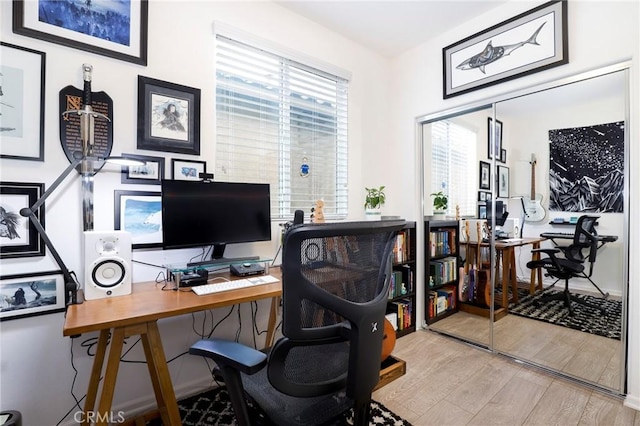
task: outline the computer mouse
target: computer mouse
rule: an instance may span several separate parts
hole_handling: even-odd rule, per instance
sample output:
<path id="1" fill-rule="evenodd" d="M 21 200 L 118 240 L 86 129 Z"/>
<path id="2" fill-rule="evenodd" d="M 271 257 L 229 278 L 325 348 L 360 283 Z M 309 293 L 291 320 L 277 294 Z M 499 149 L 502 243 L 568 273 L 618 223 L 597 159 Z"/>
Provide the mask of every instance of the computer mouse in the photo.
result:
<path id="1" fill-rule="evenodd" d="M 250 267 L 251 265 L 251 263 L 244 263 L 242 266 L 246 268 Z"/>

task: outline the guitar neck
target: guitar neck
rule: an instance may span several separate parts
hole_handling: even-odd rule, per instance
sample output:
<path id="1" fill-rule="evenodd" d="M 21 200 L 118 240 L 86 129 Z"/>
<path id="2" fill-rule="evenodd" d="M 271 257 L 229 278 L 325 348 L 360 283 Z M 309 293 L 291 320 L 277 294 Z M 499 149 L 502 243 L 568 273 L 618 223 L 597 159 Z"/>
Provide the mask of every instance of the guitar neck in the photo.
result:
<path id="1" fill-rule="evenodd" d="M 535 191 L 535 161 L 531 161 L 531 184 L 530 199 L 533 200 L 536 198 Z"/>

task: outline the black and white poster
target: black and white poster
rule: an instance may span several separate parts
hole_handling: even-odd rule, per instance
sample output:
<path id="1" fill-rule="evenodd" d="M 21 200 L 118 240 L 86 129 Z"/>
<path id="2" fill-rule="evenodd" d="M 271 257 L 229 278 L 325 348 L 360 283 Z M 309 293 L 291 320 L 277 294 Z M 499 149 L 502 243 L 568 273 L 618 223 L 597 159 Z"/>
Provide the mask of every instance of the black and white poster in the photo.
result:
<path id="1" fill-rule="evenodd" d="M 624 164 L 624 121 L 583 127 L 549 130 L 550 152 L 549 178 L 550 186 L 550 194 L 549 209 L 553 211 L 596 213 L 618 213 L 623 211 Z"/>

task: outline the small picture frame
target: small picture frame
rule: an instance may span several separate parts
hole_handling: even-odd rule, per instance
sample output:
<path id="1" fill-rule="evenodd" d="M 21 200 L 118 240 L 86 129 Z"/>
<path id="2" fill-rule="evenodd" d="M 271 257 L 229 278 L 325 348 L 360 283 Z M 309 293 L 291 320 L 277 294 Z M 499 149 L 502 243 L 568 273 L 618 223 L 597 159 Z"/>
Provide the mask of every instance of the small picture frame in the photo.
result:
<path id="1" fill-rule="evenodd" d="M 144 165 L 134 166 L 122 166 L 121 173 L 121 183 L 126 184 L 137 184 L 160 185 L 161 181 L 164 177 L 164 173 L 165 159 L 162 157 L 158 157 L 128 154 L 121 154 L 124 157 L 144 162 Z"/>
<path id="2" fill-rule="evenodd" d="M 200 155 L 200 103 L 201 93 L 200 89 L 194 88 L 141 76 L 138 76 L 138 149 L 179 153 L 196 155 Z"/>
<path id="3" fill-rule="evenodd" d="M 503 124 L 500 120 L 496 120 L 495 127 L 493 124 L 493 119 L 490 117 L 488 117 L 488 158 L 493 160 L 494 156 L 496 160 L 500 160 L 500 158 L 502 147 L 502 140 Z M 494 137 L 491 136 L 492 128 L 494 131 Z"/>
<path id="4" fill-rule="evenodd" d="M 147 66 L 148 0 L 109 1 L 99 2 L 99 6 L 85 8 L 81 3 L 91 4 L 91 2 L 13 0 L 13 32 L 25 36 L 137 64 Z M 40 11 L 46 7 L 46 14 Z M 99 25 L 99 31 L 95 30 Z"/>
<path id="5" fill-rule="evenodd" d="M 180 159 L 172 159 L 172 180 L 178 180 L 201 181 L 200 173 L 206 173 L 206 161 L 199 161 Z"/>
<path id="6" fill-rule="evenodd" d="M 65 310 L 65 286 L 64 277 L 61 271 L 51 271 L 47 272 L 38 272 L 12 275 L 0 276 L 0 322 L 20 318 L 61 312 Z"/>
<path id="7" fill-rule="evenodd" d="M 502 148 L 500 152 L 500 157 L 499 161 L 506 164 L 507 160 L 507 154 L 506 149 Z"/>
<path id="8" fill-rule="evenodd" d="M 490 163 L 482 161 L 479 161 L 479 188 L 485 190 L 489 191 L 491 188 L 491 174 Z"/>
<path id="9" fill-rule="evenodd" d="M 21 209 L 31 207 L 40 199 L 44 192 L 44 183 L 7 182 L 0 182 L 0 259 L 9 258 L 45 256 L 45 243 L 29 218 L 20 214 Z M 34 214 L 44 228 L 45 225 L 45 208 L 43 203 Z"/>
<path id="10" fill-rule="evenodd" d="M 0 147 L 0 157 L 4 158 L 37 161 L 44 161 L 45 74 L 46 53 L 6 43 L 0 41 L 1 74 L 2 102 L 0 102 L 0 123 L 2 143 Z"/>
<path id="11" fill-rule="evenodd" d="M 114 193 L 114 229 L 130 232 L 132 237 L 132 247 L 133 249 L 162 247 L 162 217 L 161 196 L 161 192 L 131 191 L 116 190 Z"/>
<path id="12" fill-rule="evenodd" d="M 483 191 L 478 191 L 478 201 L 484 202 L 488 200 L 491 200 L 491 192 Z"/>
<path id="13" fill-rule="evenodd" d="M 497 198 L 509 198 L 509 168 L 504 166 L 497 166 Z"/>
<path id="14" fill-rule="evenodd" d="M 478 211 L 477 218 L 480 219 L 486 219 L 487 217 L 487 212 L 486 205 L 484 204 L 479 204 L 478 207 Z"/>

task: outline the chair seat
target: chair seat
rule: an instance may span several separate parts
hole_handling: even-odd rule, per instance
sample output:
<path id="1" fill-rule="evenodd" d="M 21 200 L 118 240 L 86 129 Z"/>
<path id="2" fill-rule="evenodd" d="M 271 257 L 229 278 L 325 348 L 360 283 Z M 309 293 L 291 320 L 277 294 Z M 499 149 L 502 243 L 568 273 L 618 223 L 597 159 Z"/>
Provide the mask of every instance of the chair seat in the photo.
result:
<path id="1" fill-rule="evenodd" d="M 560 258 L 555 259 L 562 270 L 558 270 L 550 257 L 538 260 L 530 261 L 525 265 L 530 269 L 543 268 L 552 271 L 550 274 L 559 278 L 565 278 L 557 275 L 564 271 L 564 275 L 572 276 L 574 274 L 578 274 L 584 271 L 584 264 L 566 259 Z"/>

